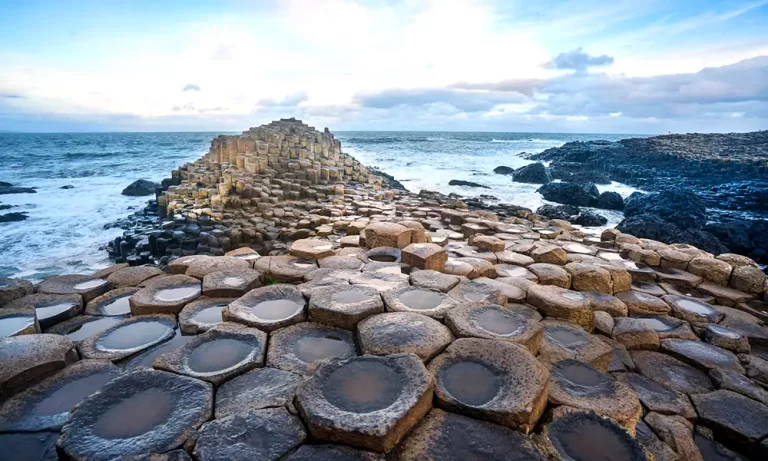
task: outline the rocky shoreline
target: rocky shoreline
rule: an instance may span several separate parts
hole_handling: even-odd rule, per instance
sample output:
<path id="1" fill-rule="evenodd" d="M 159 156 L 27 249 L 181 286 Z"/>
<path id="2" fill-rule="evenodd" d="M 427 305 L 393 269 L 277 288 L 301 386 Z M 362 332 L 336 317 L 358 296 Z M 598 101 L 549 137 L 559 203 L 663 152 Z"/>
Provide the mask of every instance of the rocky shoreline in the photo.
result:
<path id="1" fill-rule="evenodd" d="M 650 240 L 612 229 L 593 235 L 561 219 L 548 219 L 521 207 L 493 206 L 426 191 L 416 195 L 390 186 L 393 179 L 378 175 L 344 154 L 330 131 L 320 132 L 295 120 L 284 120 L 215 140 L 206 156 L 173 172 L 164 192 L 136 215 L 142 227 L 113 243 L 112 251 L 125 261 L 93 274 L 50 277 L 36 285 L 23 280 L 0 279 L 0 447 L 5 459 L 171 460 L 258 459 L 315 460 L 558 460 L 581 459 L 661 460 L 760 459 L 768 454 L 768 279 L 751 258 L 730 253 L 715 254 L 684 243 Z M 623 205 L 664 215 L 653 200 Z M 678 225 L 697 225 L 701 217 L 694 208 Z"/>

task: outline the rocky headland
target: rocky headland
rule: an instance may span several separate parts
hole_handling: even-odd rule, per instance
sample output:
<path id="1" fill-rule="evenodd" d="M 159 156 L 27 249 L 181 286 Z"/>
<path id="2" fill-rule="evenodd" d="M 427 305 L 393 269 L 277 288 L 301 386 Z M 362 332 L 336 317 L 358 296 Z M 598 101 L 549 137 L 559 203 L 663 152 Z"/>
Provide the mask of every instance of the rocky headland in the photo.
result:
<path id="1" fill-rule="evenodd" d="M 176 170 L 134 228 L 114 244 L 113 253 L 124 261 L 93 274 L 53 276 L 35 285 L 25 280 L 0 279 L 0 448 L 3 459 L 154 460 L 470 460 L 711 460 L 764 459 L 768 449 L 768 280 L 752 258 L 729 253 L 716 254 L 688 244 L 641 238 L 610 228 L 594 235 L 568 222 L 512 206 L 483 209 L 459 198 L 426 191 L 411 195 L 342 152 L 339 141 L 296 120 L 285 120 L 217 139 L 202 159 Z M 627 201 L 623 207 L 662 215 L 655 202 Z M 702 217 L 694 209 L 678 226 L 698 225 Z"/>

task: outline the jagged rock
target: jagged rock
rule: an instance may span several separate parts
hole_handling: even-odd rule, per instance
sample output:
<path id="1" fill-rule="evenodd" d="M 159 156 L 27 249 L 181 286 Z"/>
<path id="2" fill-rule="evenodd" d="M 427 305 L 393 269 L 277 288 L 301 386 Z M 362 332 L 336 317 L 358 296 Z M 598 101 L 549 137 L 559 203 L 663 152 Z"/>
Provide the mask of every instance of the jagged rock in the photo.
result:
<path id="1" fill-rule="evenodd" d="M 490 189 L 490 187 L 473 182 L 461 180 L 451 179 L 448 184 L 452 186 L 462 186 L 479 188 Z"/>
<path id="2" fill-rule="evenodd" d="M 143 196 L 150 195 L 154 194 L 156 189 L 161 187 L 159 184 L 144 179 L 140 179 L 135 181 L 122 190 L 121 195 L 134 196 Z"/>
<path id="3" fill-rule="evenodd" d="M 595 201 L 593 206 L 597 208 L 613 210 L 620 210 L 624 209 L 624 200 L 622 196 L 616 192 L 607 191 L 602 193 L 601 193 Z"/>
<path id="4" fill-rule="evenodd" d="M 546 184 L 552 182 L 552 176 L 548 168 L 543 163 L 533 163 L 512 171 L 513 181 L 515 182 L 539 184 Z"/>
<path id="5" fill-rule="evenodd" d="M 555 182 L 546 184 L 537 190 L 542 195 L 544 199 L 558 203 L 576 206 L 592 206 L 599 196 L 598 188 L 592 183 L 571 183 L 565 182 L 553 183 Z"/>
<path id="6" fill-rule="evenodd" d="M 625 202 L 624 211 L 625 217 L 631 217 L 643 214 L 652 214 L 683 229 L 693 228 L 701 229 L 706 222 L 706 206 L 696 193 L 685 189 L 674 188 L 663 192 L 648 194 L 633 193 Z"/>

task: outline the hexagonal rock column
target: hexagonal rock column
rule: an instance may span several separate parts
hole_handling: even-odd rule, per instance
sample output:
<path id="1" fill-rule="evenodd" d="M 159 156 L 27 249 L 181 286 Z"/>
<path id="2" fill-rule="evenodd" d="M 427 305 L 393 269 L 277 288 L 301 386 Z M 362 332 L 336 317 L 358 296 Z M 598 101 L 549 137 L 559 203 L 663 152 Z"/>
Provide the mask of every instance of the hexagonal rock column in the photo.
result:
<path id="1" fill-rule="evenodd" d="M 378 292 L 383 293 L 390 291 L 395 291 L 409 286 L 409 278 L 406 274 L 399 273 L 399 267 L 397 267 L 398 273 L 383 271 L 365 271 L 365 267 L 363 273 L 351 277 L 349 281 L 352 285 L 371 288 Z M 366 267 L 370 266 L 370 262 Z"/>
<path id="2" fill-rule="evenodd" d="M 85 303 L 96 297 L 106 292 L 111 288 L 111 284 L 107 281 L 90 275 L 76 275 L 71 275 L 57 276 L 46 279 L 36 287 L 38 293 L 49 294 L 78 294 L 82 296 Z"/>
<path id="3" fill-rule="evenodd" d="M 410 274 L 410 283 L 415 287 L 419 287 L 427 289 L 439 291 L 444 293 L 449 291 L 458 284 L 461 279 L 456 276 L 429 270 L 418 270 L 420 271 L 415 271 Z"/>
<path id="4" fill-rule="evenodd" d="M 85 315 L 106 316 L 122 316 L 131 314 L 129 298 L 141 289 L 137 287 L 125 287 L 112 290 L 89 301 L 84 311 Z"/>
<path id="5" fill-rule="evenodd" d="M 702 422 L 713 429 L 718 439 L 731 441 L 743 452 L 758 459 L 766 455 L 766 444 L 764 440 L 768 434 L 768 406 L 762 404 L 734 392 L 726 390 L 720 390 L 710 393 L 690 396 Z"/>
<path id="6" fill-rule="evenodd" d="M 417 356 L 410 354 L 398 354 L 381 357 L 369 356 L 346 359 L 330 359 L 319 366 L 313 376 L 300 387 L 297 396 L 297 406 L 313 437 L 380 452 L 388 452 L 430 410 L 433 396 L 434 380 Z"/>
<path id="7" fill-rule="evenodd" d="M 57 446 L 65 454 L 73 459 L 106 460 L 125 458 L 146 453 L 162 453 L 181 447 L 212 414 L 213 398 L 213 388 L 211 384 L 192 378 L 144 368 L 136 370 L 110 382 L 99 392 L 85 399 L 63 427 Z"/>
<path id="8" fill-rule="evenodd" d="M 508 426 L 526 433 L 531 431 L 546 407 L 548 372 L 526 348 L 512 343 L 474 338 L 465 338 L 454 341 L 445 351 L 430 362 L 429 369 L 436 377 L 436 396 L 438 405 L 447 410 Z"/>
<path id="9" fill-rule="evenodd" d="M 718 323 L 725 315 L 708 304 L 687 296 L 682 296 L 666 295 L 661 298 L 672 308 L 672 315 L 688 322 L 701 322 Z"/>
<path id="10" fill-rule="evenodd" d="M 568 261 L 568 256 L 565 250 L 558 246 L 550 245 L 544 245 L 536 248 L 531 251 L 530 255 L 536 263 L 546 263 L 564 266 Z"/>
<path id="11" fill-rule="evenodd" d="M 0 338 L 13 336 L 33 334 L 41 332 L 41 328 L 36 316 L 36 312 L 34 308 L 28 307 L 21 307 L 17 308 L 3 308 L 0 312 Z"/>
<path id="12" fill-rule="evenodd" d="M 411 229 L 396 223 L 382 222 L 377 222 L 368 225 L 363 231 L 363 235 L 368 248 L 385 247 L 404 248 L 411 243 Z"/>
<path id="13" fill-rule="evenodd" d="M 82 341 L 111 327 L 124 320 L 126 317 L 109 317 L 87 316 L 78 316 L 66 321 L 58 324 L 46 330 L 47 333 L 54 334 L 63 335 L 72 340 L 75 345 L 79 345 Z"/>
<path id="14" fill-rule="evenodd" d="M 250 263 L 246 260 L 237 257 L 220 256 L 201 259 L 196 259 L 191 262 L 186 270 L 185 275 L 202 280 L 208 274 L 213 272 L 235 270 L 247 269 L 251 267 Z"/>
<path id="15" fill-rule="evenodd" d="M 132 315 L 157 314 L 178 314 L 186 304 L 193 301 L 201 296 L 201 285 L 199 280 L 191 277 L 178 275 L 170 277 L 164 277 L 137 292 L 129 298 Z"/>
<path id="16" fill-rule="evenodd" d="M 236 270 L 219 271 L 210 273 L 203 277 L 202 292 L 204 296 L 215 298 L 236 298 L 242 296 L 251 290 L 262 286 L 262 274 L 256 270 L 250 269 L 240 269 Z"/>
<path id="17" fill-rule="evenodd" d="M 176 326 L 176 320 L 173 316 L 163 315 L 146 315 L 133 317 L 122 321 L 96 335 L 90 337 L 80 343 L 79 348 L 81 355 L 85 358 L 117 361 L 137 353 L 173 337 Z"/>
<path id="18" fill-rule="evenodd" d="M 632 387 L 642 404 L 651 411 L 663 414 L 677 414 L 689 419 L 694 419 L 696 415 L 695 411 L 689 399 L 685 394 L 675 391 L 664 385 L 639 374 L 629 373 L 619 373 L 615 376 L 621 381 Z"/>
<path id="19" fill-rule="evenodd" d="M 633 351 L 630 356 L 635 364 L 639 373 L 678 392 L 684 393 L 689 395 L 710 392 L 715 389 L 707 374 L 680 361 L 668 355 L 656 352 L 646 351 Z"/>
<path id="20" fill-rule="evenodd" d="M 613 285 L 611 275 L 609 271 L 599 266 L 585 263 L 569 263 L 564 266 L 566 271 L 571 275 L 572 289 L 580 291 L 593 291 L 611 294 L 613 293 Z"/>
<path id="21" fill-rule="evenodd" d="M 550 285 L 567 289 L 571 287 L 571 276 L 563 267 L 552 264 L 540 263 L 528 265 L 526 270 L 535 275 L 534 281 L 538 281 L 541 285 Z M 519 276 L 516 274 L 511 274 L 507 273 L 508 276 Z M 517 272 L 523 272 L 518 269 Z"/>
<path id="22" fill-rule="evenodd" d="M 423 288 L 411 286 L 394 291 L 386 292 L 382 295 L 387 311 L 394 312 L 410 312 L 428 316 L 433 318 L 440 319 L 444 318 L 447 312 L 451 311 L 457 304 L 456 300 L 441 292 Z"/>
<path id="23" fill-rule="evenodd" d="M 400 461 L 438 460 L 445 461 L 486 460 L 528 461 L 544 461 L 548 459 L 544 452 L 534 440 L 506 427 L 451 413 L 434 408 L 403 442 L 398 451 Z"/>
<path id="24" fill-rule="evenodd" d="M 178 319 L 181 331 L 187 334 L 199 334 L 208 330 L 223 321 L 223 310 L 227 305 L 235 300 L 234 298 L 217 298 L 201 297 L 185 306 L 179 314 Z"/>
<path id="25" fill-rule="evenodd" d="M 222 323 L 197 336 L 182 347 L 158 357 L 153 364 L 154 368 L 181 374 L 208 381 L 214 384 L 219 384 L 231 377 L 253 368 L 263 366 L 266 349 L 267 335 L 260 330 L 233 323 Z"/>
<path id="26" fill-rule="evenodd" d="M 211 256 L 205 255 L 191 255 L 189 256 L 183 256 L 172 260 L 168 263 L 167 272 L 170 274 L 185 274 L 189 266 L 194 262 L 198 260 L 211 258 Z"/>
<path id="27" fill-rule="evenodd" d="M 45 329 L 78 315 L 83 311 L 83 302 L 80 294 L 51 294 L 35 293 L 12 301 L 6 305 L 3 309 L 34 309 L 37 320 L 41 328 Z"/>
<path id="28" fill-rule="evenodd" d="M 666 315 L 670 313 L 671 309 L 669 305 L 659 298 L 645 293 L 634 291 L 626 291 L 615 295 L 627 306 L 629 315 Z"/>
<path id="29" fill-rule="evenodd" d="M 289 253 L 294 256 L 301 258 L 312 259 L 319 259 L 334 256 L 333 244 L 328 240 L 313 238 L 294 240 L 289 249 Z"/>
<path id="30" fill-rule="evenodd" d="M 299 418 L 290 414 L 283 408 L 271 408 L 273 409 L 254 410 L 212 421 L 204 425 L 198 435 L 193 454 L 196 459 L 202 461 L 225 461 L 243 459 L 254 459 L 275 460 L 279 459 L 302 443 L 306 437 L 306 432 Z"/>
<path id="31" fill-rule="evenodd" d="M 717 369 L 734 371 L 742 374 L 745 372 L 738 359 L 733 353 L 710 344 L 694 340 L 670 339 L 665 339 L 661 341 L 661 347 L 662 351 L 692 365 L 704 370 Z"/>
<path id="32" fill-rule="evenodd" d="M 474 305 L 461 305 L 451 310 L 446 317 L 446 324 L 458 338 L 473 337 L 506 341 L 522 345 L 528 349 L 534 354 L 538 353 L 544 328 L 537 319 L 529 317 L 508 308 L 492 304 L 476 304 Z"/>
<path id="33" fill-rule="evenodd" d="M 312 292 L 309 303 L 309 317 L 311 321 L 346 329 L 353 330 L 358 322 L 372 315 L 384 312 L 384 304 L 379 293 L 376 289 L 365 286 L 355 285 L 338 285 L 318 289 Z"/>
<path id="34" fill-rule="evenodd" d="M 541 322 L 544 327 L 544 332 L 539 352 L 539 359 L 546 363 L 554 363 L 566 359 L 575 359 L 584 361 L 603 372 L 607 372 L 611 359 L 613 348 L 594 336 L 588 333 L 582 328 L 567 322 L 551 320 L 545 320 Z"/>
<path id="35" fill-rule="evenodd" d="M 53 430 L 58 431 L 66 421 L 72 409 L 85 398 L 101 389 L 103 385 L 120 374 L 120 369 L 110 362 L 89 360 L 82 360 L 71 365 L 5 402 L 0 409 L 0 432 L 23 432 Z"/>
<path id="36" fill-rule="evenodd" d="M 552 448 L 558 460 L 590 460 L 595 459 L 637 461 L 648 461 L 649 459 L 639 442 L 624 429 L 609 419 L 592 412 L 573 411 L 565 414 L 544 427 L 542 435 L 544 439 Z"/>
<path id="37" fill-rule="evenodd" d="M 134 266 L 132 267 L 128 267 L 115 271 L 106 278 L 108 282 L 110 282 L 114 288 L 135 287 L 145 280 L 165 273 L 161 270 L 152 266 Z"/>
<path id="38" fill-rule="evenodd" d="M 357 355 L 357 350 L 352 332 L 343 329 L 311 322 L 304 322 L 274 331 L 270 336 L 267 358 L 267 365 L 276 368 L 299 374 L 311 374 L 313 370 L 312 366 L 315 362 L 333 357 L 342 358 L 349 358 Z"/>
<path id="39" fill-rule="evenodd" d="M 578 292 L 557 287 L 551 286 L 534 285 L 529 288 L 527 298 L 529 303 L 540 311 L 545 317 L 567 321 L 583 327 L 588 331 L 591 331 L 593 327 L 593 317 L 589 299 L 584 295 Z"/>
<path id="40" fill-rule="evenodd" d="M 263 368 L 252 370 L 230 380 L 219 386 L 216 392 L 215 413 L 215 418 L 223 418 L 228 416 L 271 407 L 284 407 L 292 404 L 297 388 L 303 381 L 303 377 L 297 374 L 273 368 Z"/>
<path id="41" fill-rule="evenodd" d="M 306 302 L 301 292 L 292 285 L 276 284 L 252 290 L 245 295 L 229 304 L 223 311 L 223 320 L 237 322 L 266 331 L 271 331 L 306 320 Z"/>
<path id="42" fill-rule="evenodd" d="M 33 293 L 34 289 L 32 283 L 26 280 L 7 278 L 0 278 L 0 307 L 14 300 Z"/>
<path id="43" fill-rule="evenodd" d="M 363 354 L 384 355 L 403 353 L 412 353 L 417 355 L 426 363 L 442 351 L 452 342 L 454 338 L 450 330 L 438 321 L 426 316 L 410 312 L 389 312 L 369 317 L 358 324 L 357 331 L 357 337 Z"/>
<path id="44" fill-rule="evenodd" d="M 627 385 L 608 375 L 602 373 L 585 362 L 571 359 L 567 359 L 554 364 L 551 369 L 551 378 L 549 384 L 549 402 L 556 405 L 566 405 L 572 407 L 594 412 L 611 418 L 627 429 L 633 435 L 635 426 L 642 414 L 642 408 L 640 402 L 632 389 Z"/>
<path id="45" fill-rule="evenodd" d="M 658 350 L 659 346 L 659 335 L 651 326 L 642 319 L 622 317 L 615 318 L 615 325 L 610 334 L 613 338 L 621 343 L 629 350 Z"/>
<path id="46" fill-rule="evenodd" d="M 35 335 L 26 335 L 0 339 L 0 364 L 0 401 L 1 401 L 80 359 L 72 341 L 66 337 L 50 334 L 37 334 Z"/>
<path id="47" fill-rule="evenodd" d="M 448 295 L 459 303 L 478 303 L 503 305 L 507 305 L 507 297 L 499 290 L 489 285 L 470 281 L 461 281 L 458 285 L 448 292 Z"/>
<path id="48" fill-rule="evenodd" d="M 402 262 L 420 269 L 425 270 L 443 271 L 448 257 L 447 253 L 443 247 L 432 243 L 414 243 L 407 246 L 403 249 L 401 254 Z"/>
<path id="49" fill-rule="evenodd" d="M 319 268 L 314 260 L 294 257 L 289 255 L 283 255 L 281 256 L 268 256 L 260 258 L 254 262 L 254 269 L 260 272 L 274 282 L 287 283 L 303 281 L 304 276 L 314 270 Z"/>

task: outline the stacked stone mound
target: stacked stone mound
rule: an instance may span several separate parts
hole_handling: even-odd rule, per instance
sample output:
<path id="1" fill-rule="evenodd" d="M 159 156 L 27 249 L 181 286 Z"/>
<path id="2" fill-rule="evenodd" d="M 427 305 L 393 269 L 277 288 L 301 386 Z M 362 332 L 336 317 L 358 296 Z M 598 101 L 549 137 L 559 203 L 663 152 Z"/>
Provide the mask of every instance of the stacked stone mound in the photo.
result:
<path id="1" fill-rule="evenodd" d="M 23 281 L 0 279 L 0 348 L 0 445 L 4 459 L 179 459 L 300 459 L 441 460 L 492 459 L 534 460 L 607 459 L 636 460 L 764 459 L 768 454 L 768 290 L 765 275 L 750 258 L 726 254 L 715 257 L 692 246 L 660 243 L 609 230 L 598 236 L 588 235 L 559 220 L 535 222 L 449 208 L 416 197 L 382 196 L 378 190 L 362 188 L 324 203 L 325 220 L 307 223 L 308 237 L 295 240 L 284 255 L 262 256 L 246 247 L 222 256 L 190 255 L 173 259 L 164 272 L 149 266 L 116 265 L 93 275 L 52 277 L 35 286 Z"/>

